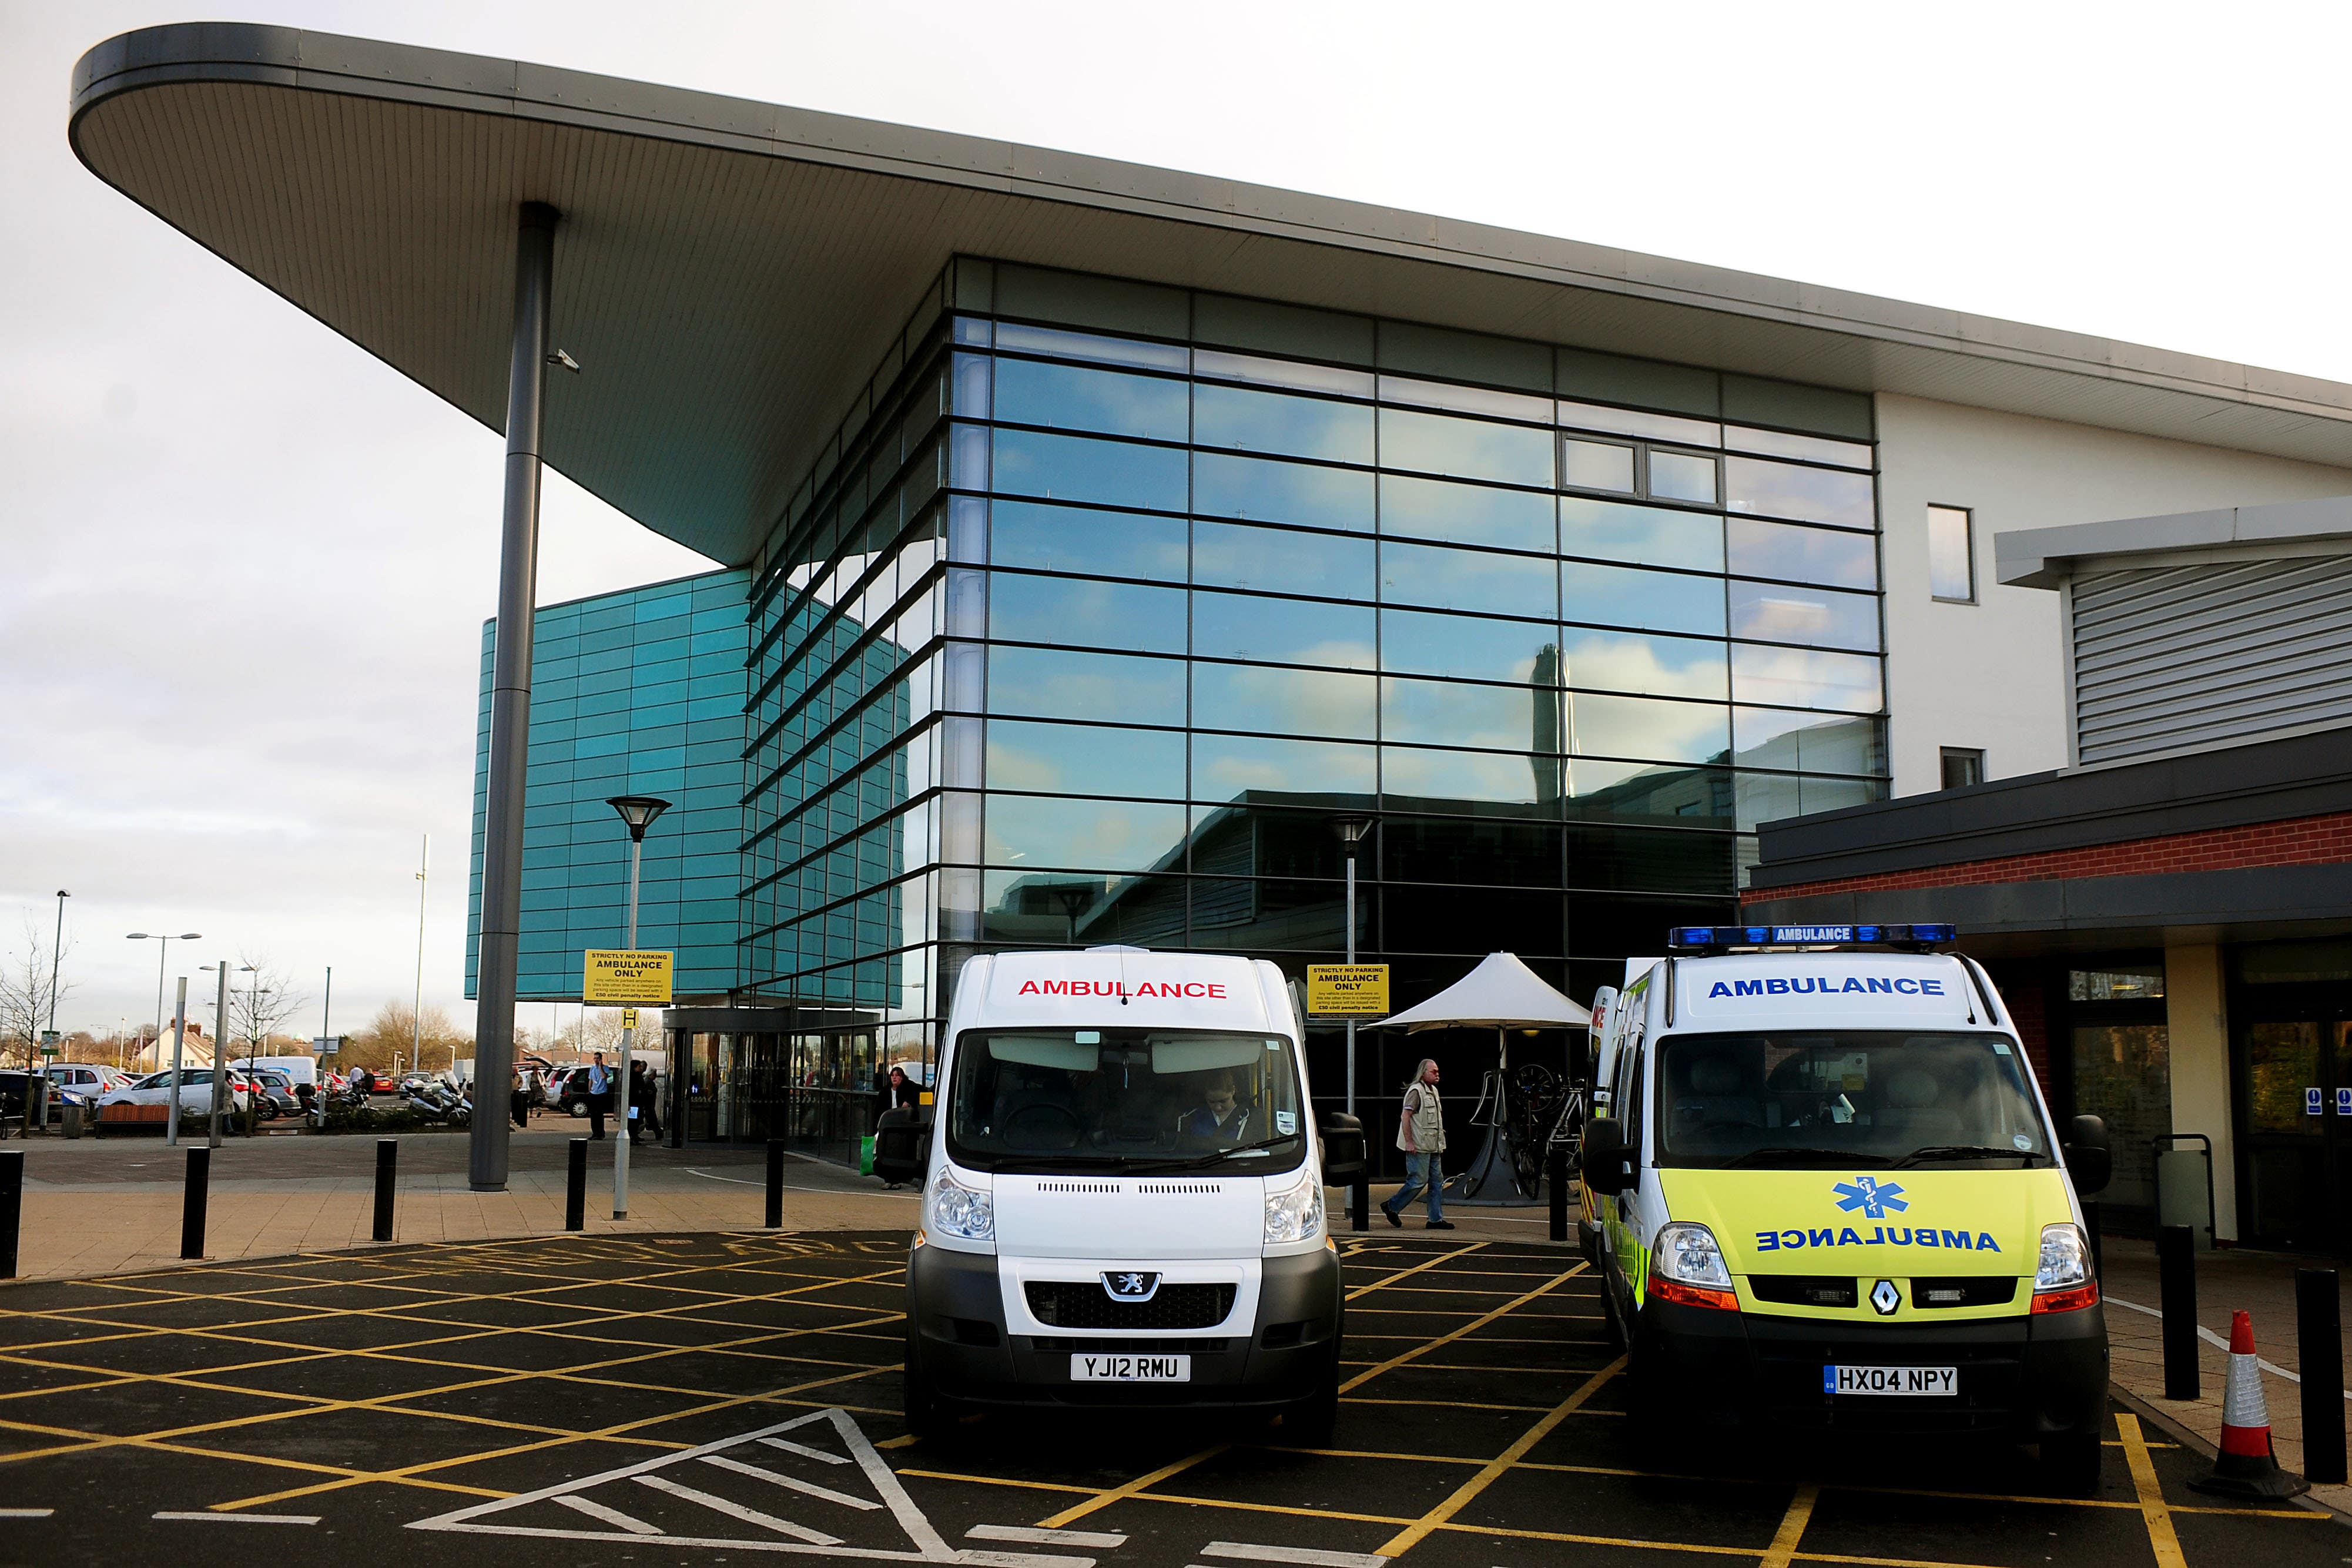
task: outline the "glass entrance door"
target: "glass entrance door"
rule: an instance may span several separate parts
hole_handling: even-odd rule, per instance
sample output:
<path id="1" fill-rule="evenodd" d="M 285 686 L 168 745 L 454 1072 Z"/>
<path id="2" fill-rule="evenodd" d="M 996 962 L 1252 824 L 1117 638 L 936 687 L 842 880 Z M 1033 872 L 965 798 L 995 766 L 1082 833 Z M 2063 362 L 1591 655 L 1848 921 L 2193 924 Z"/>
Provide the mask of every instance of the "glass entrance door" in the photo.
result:
<path id="1" fill-rule="evenodd" d="M 2339 1103 L 2338 1090 L 2352 1090 L 2352 1016 L 2340 999 L 2256 993 L 2245 999 L 2233 1051 L 2239 1079 L 2239 1149 L 2241 1206 L 2250 1244 L 2331 1251 L 2352 1249 L 2352 1103 Z"/>

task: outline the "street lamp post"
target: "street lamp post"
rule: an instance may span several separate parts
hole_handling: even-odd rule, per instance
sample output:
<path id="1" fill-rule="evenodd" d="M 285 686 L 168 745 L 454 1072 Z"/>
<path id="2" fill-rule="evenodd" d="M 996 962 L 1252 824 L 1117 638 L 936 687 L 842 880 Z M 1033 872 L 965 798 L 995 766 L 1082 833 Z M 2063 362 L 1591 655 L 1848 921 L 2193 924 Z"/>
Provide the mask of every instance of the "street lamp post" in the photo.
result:
<path id="1" fill-rule="evenodd" d="M 230 1018 L 227 1011 L 230 967 L 226 961 L 201 967 L 217 973 L 216 1007 L 210 1103 L 208 1110 L 208 1146 L 215 1149 L 221 1146 L 221 1122 L 227 1089 L 225 1051 L 228 1041 Z M 255 965 L 239 965 L 239 972 L 255 973 Z M 254 995 L 257 1006 L 259 991 L 257 979 Z"/>
<path id="2" fill-rule="evenodd" d="M 429 833 L 423 837 L 420 851 L 420 868 L 415 877 L 419 883 L 419 928 L 415 989 L 412 1010 L 412 1057 L 421 1068 L 421 992 L 429 864 Z"/>
<path id="3" fill-rule="evenodd" d="M 163 1016 L 163 1004 L 165 969 L 167 961 L 169 942 L 175 939 L 172 936 L 139 932 L 128 934 L 127 940 L 157 940 L 163 944 L 159 956 L 159 974 L 155 1027 L 156 1042 L 160 1051 L 161 1036 Z M 178 941 L 201 940 L 201 933 L 179 933 Z"/>
<path id="4" fill-rule="evenodd" d="M 643 841 L 647 828 L 671 804 L 667 800 L 650 796 L 623 795 L 607 799 L 629 829 L 632 842 L 625 947 L 635 951 L 637 942 L 638 899 Z M 614 1152 L 614 1219 L 627 1217 L 629 1158 L 634 1132 L 630 1095 L 635 1027 L 627 1026 L 623 1029 L 619 1068 L 621 1136 Z"/>
<path id="5" fill-rule="evenodd" d="M 1345 962 L 1352 967 L 1358 957 L 1357 864 L 1358 847 L 1373 826 L 1372 818 L 1359 816 L 1340 817 L 1333 822 L 1333 829 L 1342 842 L 1346 854 Z M 1358 1077 L 1356 1020 L 1351 1016 L 1345 1021 L 1346 1110 L 1350 1117 L 1356 1116 Z M 1369 1230 L 1368 1201 L 1361 1195 L 1368 1190 L 1360 1176 L 1350 1193 L 1351 1228 L 1358 1231 Z"/>

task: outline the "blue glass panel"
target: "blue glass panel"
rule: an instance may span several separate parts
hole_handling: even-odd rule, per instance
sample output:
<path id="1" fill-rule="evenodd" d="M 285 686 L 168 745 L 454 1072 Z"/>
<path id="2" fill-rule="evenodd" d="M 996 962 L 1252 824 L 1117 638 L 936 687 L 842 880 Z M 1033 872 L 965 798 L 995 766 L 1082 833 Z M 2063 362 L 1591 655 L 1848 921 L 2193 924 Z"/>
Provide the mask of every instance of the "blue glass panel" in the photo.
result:
<path id="1" fill-rule="evenodd" d="M 1383 406 L 1380 416 L 1381 463 L 1382 467 L 1550 489 L 1554 481 L 1553 434 L 1545 430 Z"/>
<path id="2" fill-rule="evenodd" d="M 996 371 L 995 418 L 1003 421 L 1181 442 L 1187 437 L 1186 386 L 1184 382 L 1016 359 L 999 359 Z"/>
<path id="3" fill-rule="evenodd" d="M 1572 687 L 1649 694 L 1721 699 L 1727 694 L 1726 645 L 1720 642 L 1568 627 L 1562 634 L 1562 682 Z"/>
<path id="4" fill-rule="evenodd" d="M 1091 580 L 992 573 L 990 584 L 990 636 L 994 638 L 1134 651 L 1183 653 L 1186 649 L 1184 590 Z"/>
<path id="5" fill-rule="evenodd" d="M 1369 602 L 1375 595 L 1374 545 L 1370 539 L 1320 534 L 1200 521 L 1193 524 L 1193 582 L 1202 586 L 1298 593 Z"/>
<path id="6" fill-rule="evenodd" d="M 1883 774 L 1887 771 L 1883 721 L 1874 717 L 1849 717 L 1785 710 L 1740 708 L 1734 710 L 1735 760 L 1740 766 L 1825 773 Z"/>
<path id="7" fill-rule="evenodd" d="M 1532 804 L 1557 797 L 1555 781 L 1562 764 L 1559 758 L 1394 746 L 1381 747 L 1382 793 L 1388 805 L 1443 811 L 1460 804 Z"/>
<path id="8" fill-rule="evenodd" d="M 1743 575 L 1784 579 L 1864 590 L 1878 587 L 1875 540 L 1865 534 L 1732 517 L 1727 521 L 1730 571 Z"/>
<path id="9" fill-rule="evenodd" d="M 1857 528 L 1875 527 L 1874 484 L 1870 475 L 1810 468 L 1736 455 L 1725 458 L 1725 474 L 1727 505 L 1734 510 Z"/>
<path id="10" fill-rule="evenodd" d="M 1568 561 L 1561 565 L 1562 616 L 1569 621 L 1591 621 L 1644 629 L 1723 636 L 1726 626 L 1724 583 L 1720 578 L 1643 571 L 1634 568 Z"/>
<path id="11" fill-rule="evenodd" d="M 1388 672 L 1445 676 L 1488 680 L 1551 682 L 1556 678 L 1558 633 L 1556 626 L 1436 613 L 1388 609 L 1381 611 L 1381 668 Z"/>
<path id="12" fill-rule="evenodd" d="M 1559 696 L 1552 689 L 1460 684 L 1388 677 L 1382 680 L 1382 740 L 1486 747 L 1517 752 L 1555 750 Z"/>
<path id="13" fill-rule="evenodd" d="M 1723 521 L 1715 515 L 1567 497 L 1560 500 L 1560 554 L 1716 573 L 1724 568 Z"/>
<path id="14" fill-rule="evenodd" d="M 1381 547 L 1381 597 L 1384 602 L 1547 619 L 1557 615 L 1557 581 L 1552 563 L 1548 560 L 1383 541 Z"/>
<path id="15" fill-rule="evenodd" d="M 1003 493 L 1171 510 L 1183 510 L 1186 498 L 1184 453 L 1180 449 L 1150 447 L 1088 438 L 1000 429 L 993 433 L 993 487 Z"/>
<path id="16" fill-rule="evenodd" d="M 1877 657 L 1733 644 L 1732 652 L 1733 696 L 1744 702 L 1865 713 L 1880 712 L 1884 706 L 1882 662 Z"/>
<path id="17" fill-rule="evenodd" d="M 1376 787 L 1376 754 L 1372 746 L 1201 732 L 1192 736 L 1192 783 L 1193 799 L 1211 803 L 1235 800 L 1251 791 L 1277 795 L 1316 795 L 1337 794 L 1369 796 Z"/>
<path id="18" fill-rule="evenodd" d="M 1842 593 L 1824 589 L 1732 580 L 1730 584 L 1732 634 L 1746 637 L 1874 652 L 1879 646 L 1878 598 L 1874 595 Z"/>
<path id="19" fill-rule="evenodd" d="M 1065 725 L 996 719 L 987 723 L 986 783 L 992 789 L 1176 799 L 1185 794 L 1185 736 L 1179 731 Z"/>
<path id="20" fill-rule="evenodd" d="M 1084 510 L 1011 500 L 990 503 L 989 554 L 992 563 L 1046 570 L 1182 582 L 1187 573 L 1186 522 L 1181 519 L 1137 513 Z"/>
<path id="21" fill-rule="evenodd" d="M 1121 871 L 1148 870 L 1182 851 L 1187 822 L 1186 808 L 1177 805 L 991 794 L 987 798 L 984 819 L 984 857 L 989 865 L 1045 868 L 1067 867 Z"/>
<path id="22" fill-rule="evenodd" d="M 1720 705 L 1572 693 L 1565 698 L 1569 745 L 1578 754 L 1689 762 L 1721 762 L 1728 749 L 1727 710 Z"/>
<path id="23" fill-rule="evenodd" d="M 1373 461 L 1373 410 L 1366 405 L 1206 384 L 1195 385 L 1193 441 L 1200 445 L 1368 465 Z"/>
<path id="24" fill-rule="evenodd" d="M 1367 669 L 1376 667 L 1374 612 L 1369 605 L 1344 605 L 1197 591 L 1193 596 L 1193 653 L 1199 657 L 1315 664 Z"/>
<path id="25" fill-rule="evenodd" d="M 1202 662 L 1192 665 L 1194 724 L 1202 727 L 1367 740 L 1375 734 L 1376 680 L 1369 675 L 1257 668 Z"/>
<path id="26" fill-rule="evenodd" d="M 992 647 L 988 658 L 988 709 L 989 712 L 1179 726 L 1185 721 L 1184 663 L 1124 655 L 1082 653 L 1034 648 Z"/>
<path id="27" fill-rule="evenodd" d="M 1556 549 L 1555 500 L 1549 495 L 1384 474 L 1380 482 L 1381 531 L 1389 534 L 1549 552 Z"/>
<path id="28" fill-rule="evenodd" d="M 1569 797 L 1570 815 L 1585 817 L 1665 818 L 1700 826 L 1730 826 L 1733 812 L 1733 776 L 1727 770 L 1575 758 L 1564 766 L 1564 794 Z"/>
<path id="29" fill-rule="evenodd" d="M 1717 460 L 1711 456 L 1689 453 L 1678 453 L 1653 448 L 1647 456 L 1648 493 L 1658 500 L 1693 502 L 1712 507 L 1717 502 Z"/>
<path id="30" fill-rule="evenodd" d="M 1373 525 L 1373 476 L 1368 472 L 1212 453 L 1196 453 L 1193 459 L 1193 509 L 1197 514 L 1369 531 Z"/>

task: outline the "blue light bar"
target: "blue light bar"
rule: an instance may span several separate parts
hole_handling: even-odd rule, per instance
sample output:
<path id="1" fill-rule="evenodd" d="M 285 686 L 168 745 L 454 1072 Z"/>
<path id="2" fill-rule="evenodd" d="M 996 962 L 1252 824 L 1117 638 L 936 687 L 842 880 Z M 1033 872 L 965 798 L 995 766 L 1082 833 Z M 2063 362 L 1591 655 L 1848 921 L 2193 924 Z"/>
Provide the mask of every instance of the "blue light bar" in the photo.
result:
<path id="1" fill-rule="evenodd" d="M 1948 943 L 1958 940 L 1957 927 L 1948 923 L 1912 923 L 1905 924 L 1843 924 L 1688 927 L 1671 928 L 1667 938 L 1670 949 L 1684 951 L 1720 951 L 1738 948 L 1922 945 Z"/>

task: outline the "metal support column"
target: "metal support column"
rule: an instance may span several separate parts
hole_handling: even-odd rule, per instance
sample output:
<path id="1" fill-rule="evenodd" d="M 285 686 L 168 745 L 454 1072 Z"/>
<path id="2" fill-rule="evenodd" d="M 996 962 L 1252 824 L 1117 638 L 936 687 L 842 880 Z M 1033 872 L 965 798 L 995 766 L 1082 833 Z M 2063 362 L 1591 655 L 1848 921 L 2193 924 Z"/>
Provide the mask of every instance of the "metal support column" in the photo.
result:
<path id="1" fill-rule="evenodd" d="M 546 361 L 549 350 L 553 238 L 559 215 L 551 205 L 526 202 L 520 208 L 510 362 L 501 549 L 487 788 L 479 947 L 475 1082 L 501 1092 L 512 1076 L 526 772 L 541 487 L 541 447 Z M 469 1181 L 476 1191 L 503 1190 L 509 1175 L 509 1118 L 481 1113 L 470 1124 Z"/>

